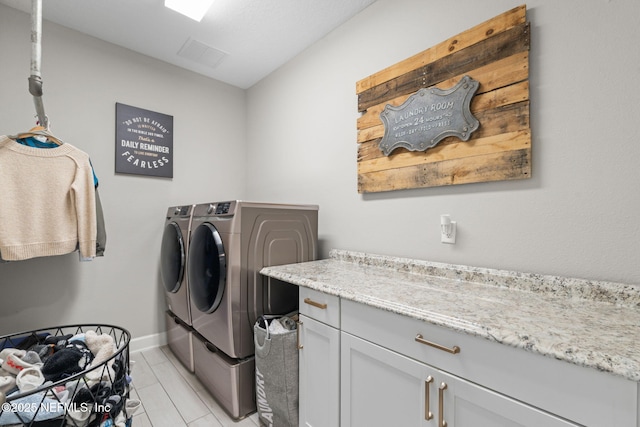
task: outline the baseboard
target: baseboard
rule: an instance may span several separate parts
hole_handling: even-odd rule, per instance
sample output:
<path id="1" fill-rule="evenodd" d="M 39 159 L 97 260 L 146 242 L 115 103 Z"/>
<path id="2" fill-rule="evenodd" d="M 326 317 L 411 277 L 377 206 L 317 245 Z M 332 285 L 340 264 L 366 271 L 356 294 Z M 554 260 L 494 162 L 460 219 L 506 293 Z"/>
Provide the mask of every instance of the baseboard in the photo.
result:
<path id="1" fill-rule="evenodd" d="M 158 347 L 162 346 L 167 344 L 167 336 L 166 332 L 160 332 L 162 333 L 153 334 L 141 337 L 132 338 L 129 345 L 129 351 L 132 352 L 142 351 L 146 349 Z"/>

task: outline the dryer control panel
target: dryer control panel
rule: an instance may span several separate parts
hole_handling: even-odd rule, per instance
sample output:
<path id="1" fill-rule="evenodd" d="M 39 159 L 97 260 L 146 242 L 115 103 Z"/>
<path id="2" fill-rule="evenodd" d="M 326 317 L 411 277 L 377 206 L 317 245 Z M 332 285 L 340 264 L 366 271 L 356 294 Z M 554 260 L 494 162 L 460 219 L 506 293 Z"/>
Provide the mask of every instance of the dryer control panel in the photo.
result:
<path id="1" fill-rule="evenodd" d="M 223 203 L 218 203 L 215 212 L 216 215 L 219 215 L 228 214 L 230 210 L 231 204 L 231 202 L 221 202 Z"/>
<path id="2" fill-rule="evenodd" d="M 196 208 L 195 216 L 212 215 L 220 216 L 227 215 L 231 215 L 235 213 L 236 201 L 228 201 L 226 202 L 218 202 L 200 205 Z"/>

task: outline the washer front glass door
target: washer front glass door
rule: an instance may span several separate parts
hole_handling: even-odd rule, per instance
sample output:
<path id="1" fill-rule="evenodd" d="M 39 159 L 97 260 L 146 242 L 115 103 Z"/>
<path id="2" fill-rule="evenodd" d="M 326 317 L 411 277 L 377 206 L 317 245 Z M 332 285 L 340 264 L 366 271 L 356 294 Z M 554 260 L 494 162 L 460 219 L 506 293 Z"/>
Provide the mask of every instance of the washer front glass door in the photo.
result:
<path id="1" fill-rule="evenodd" d="M 184 273 L 185 263 L 185 247 L 180 227 L 174 222 L 167 224 L 164 230 L 161 246 L 161 275 L 163 284 L 167 292 L 175 293 L 179 290 Z"/>
<path id="2" fill-rule="evenodd" d="M 226 277 L 226 257 L 221 237 L 214 225 L 207 223 L 203 223 L 192 232 L 190 241 L 188 277 L 190 286 L 191 299 L 200 312 L 211 313 L 216 310 L 220 303 L 223 295 Z"/>

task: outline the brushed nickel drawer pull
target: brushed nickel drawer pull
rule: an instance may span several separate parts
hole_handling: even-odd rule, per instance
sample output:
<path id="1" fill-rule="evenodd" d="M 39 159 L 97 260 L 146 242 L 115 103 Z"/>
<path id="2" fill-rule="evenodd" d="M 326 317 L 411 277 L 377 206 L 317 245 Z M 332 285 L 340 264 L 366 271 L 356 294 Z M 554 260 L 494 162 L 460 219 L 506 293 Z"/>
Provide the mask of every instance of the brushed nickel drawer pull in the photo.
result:
<path id="1" fill-rule="evenodd" d="M 421 334 L 417 334 L 416 338 L 415 336 L 415 341 L 447 352 L 453 354 L 455 354 L 460 353 L 460 349 L 458 346 L 454 346 L 451 348 L 446 347 L 436 343 L 426 340 Z"/>
<path id="2" fill-rule="evenodd" d="M 439 388 L 439 420 L 438 427 L 447 427 L 447 423 L 444 419 L 444 390 L 447 389 L 447 384 L 443 382 L 442 382 Z"/>
<path id="3" fill-rule="evenodd" d="M 325 309 L 327 308 L 327 304 L 321 303 L 319 303 L 310 299 L 311 298 L 305 298 L 304 301 L 304 303 L 308 304 L 321 309 Z"/>
<path id="4" fill-rule="evenodd" d="M 432 376 L 428 376 L 425 381 L 425 420 L 430 420 L 433 418 L 433 414 L 430 410 L 430 385 L 433 381 L 434 380 Z"/>

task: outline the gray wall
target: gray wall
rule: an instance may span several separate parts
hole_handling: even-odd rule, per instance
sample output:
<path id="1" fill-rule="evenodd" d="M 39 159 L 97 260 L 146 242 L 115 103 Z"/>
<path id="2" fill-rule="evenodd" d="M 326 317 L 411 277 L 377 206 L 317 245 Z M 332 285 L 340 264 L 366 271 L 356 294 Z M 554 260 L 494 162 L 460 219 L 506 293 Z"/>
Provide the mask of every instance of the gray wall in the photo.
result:
<path id="1" fill-rule="evenodd" d="M 533 0 L 527 3 L 533 32 L 531 54 L 531 124 L 533 135 L 533 179 L 359 195 L 356 186 L 356 133 L 357 105 L 355 82 L 520 4 L 506 0 L 436 2 L 429 0 L 380 0 L 248 91 L 240 90 L 46 22 L 44 26 L 43 54 L 44 100 L 55 134 L 90 154 L 98 175 L 108 234 L 107 256 L 88 263 L 78 263 L 77 254 L 0 265 L 0 334 L 57 324 L 98 322 L 124 325 L 138 338 L 163 331 L 163 295 L 158 276 L 158 259 L 164 212 L 169 205 L 235 198 L 320 204 L 321 255 L 325 258 L 332 247 L 438 261 L 578 277 L 640 283 L 640 270 L 636 269 L 640 242 L 637 160 L 640 156 L 636 124 L 640 115 L 640 95 L 633 85 L 640 73 L 639 27 L 640 3 L 635 0 Z M 174 179 L 166 179 L 114 174 L 115 101 L 174 116 L 175 138 Z M 28 15 L 0 5 L 0 135 L 32 128 L 34 109 L 27 87 L 30 51 Z M 460 228 L 457 245 L 439 244 L 439 216 L 449 212 Z"/>
<path id="2" fill-rule="evenodd" d="M 532 0 L 527 2 L 532 31 L 530 65 L 533 178 L 529 180 L 464 185 L 361 195 L 357 194 L 356 145 L 357 100 L 355 82 L 523 3 L 519 1 L 499 0 L 476 1 L 380 0 L 248 91 L 248 196 L 253 198 L 302 201 L 320 204 L 320 234 L 323 257 L 336 248 L 446 262 L 586 278 L 639 283 L 640 228 L 637 223 L 640 209 L 638 161 L 640 154 L 637 126 L 640 115 L 640 93 L 634 83 L 640 75 L 639 25 L 640 3 L 636 0 Z M 458 224 L 458 240 L 455 246 L 439 243 L 440 214 L 449 213 Z"/>
<path id="3" fill-rule="evenodd" d="M 0 264 L 0 334 L 60 324 L 99 322 L 125 326 L 136 337 L 154 334 L 164 329 L 162 314 L 164 299 L 159 277 L 159 254 L 164 215 L 168 206 L 243 197 L 245 189 L 245 91 L 180 69 L 45 21 L 43 31 L 43 57 L 44 103 L 54 134 L 89 154 L 100 182 L 100 190 L 108 236 L 106 255 L 91 262 L 79 263 L 77 254 Z M 174 179 L 114 174 L 115 102 L 123 103 L 174 116 Z M 30 24 L 28 15 L 0 5 L 0 97 L 0 134 L 10 134 L 28 130 L 35 125 L 33 102 L 26 83 L 30 68 Z"/>

